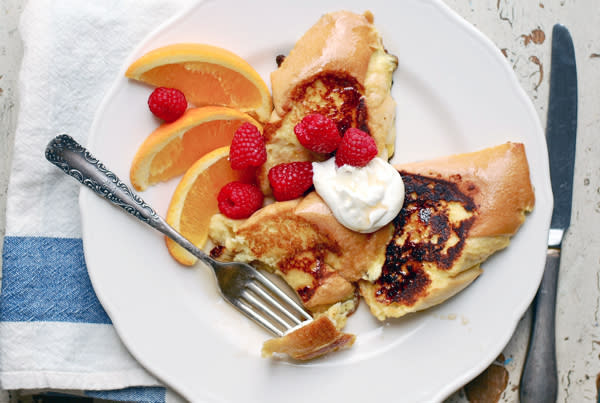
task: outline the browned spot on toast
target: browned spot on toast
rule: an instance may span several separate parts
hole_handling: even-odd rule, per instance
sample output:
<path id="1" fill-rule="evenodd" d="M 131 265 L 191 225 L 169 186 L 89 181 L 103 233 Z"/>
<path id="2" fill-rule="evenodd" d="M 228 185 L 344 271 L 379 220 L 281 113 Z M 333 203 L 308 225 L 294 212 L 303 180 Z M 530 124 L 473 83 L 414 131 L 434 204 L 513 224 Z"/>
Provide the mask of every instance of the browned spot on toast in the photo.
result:
<path id="1" fill-rule="evenodd" d="M 263 131 L 263 135 L 266 141 L 270 140 L 275 136 L 276 132 L 280 129 L 282 124 L 282 120 L 278 120 L 280 121 L 267 123 L 264 127 Z"/>
<path id="2" fill-rule="evenodd" d="M 324 256 L 326 252 L 326 245 L 319 245 L 309 250 L 294 254 L 280 262 L 278 266 L 282 273 L 288 273 L 292 270 L 300 271 L 311 275 L 313 279 L 311 284 L 296 290 L 303 302 L 307 301 L 313 296 L 317 289 L 327 278 L 333 274 L 332 270 L 326 268 L 324 261 Z"/>
<path id="3" fill-rule="evenodd" d="M 431 279 L 424 268 L 424 264 L 433 263 L 441 270 L 448 270 L 461 255 L 469 230 L 475 219 L 474 215 L 476 208 L 472 198 L 462 193 L 456 184 L 442 179 L 428 177 L 401 172 L 405 186 L 405 201 L 402 209 L 394 221 L 394 235 L 386 250 L 386 256 L 381 275 L 377 281 L 376 300 L 386 304 L 397 303 L 412 305 L 421 298 L 427 295 Z M 451 203 L 460 205 L 468 217 L 458 220 L 450 215 Z M 459 182 L 463 179 L 457 174 L 452 180 Z"/>
<path id="4" fill-rule="evenodd" d="M 218 258 L 222 255 L 225 250 L 225 246 L 219 245 L 217 245 L 210 250 L 210 255 L 213 259 L 217 259 Z"/>
<path id="5" fill-rule="evenodd" d="M 279 68 L 283 62 L 284 61 L 286 56 L 282 54 L 280 54 L 276 56 L 276 63 Z"/>
<path id="6" fill-rule="evenodd" d="M 292 95 L 294 102 L 302 104 L 307 113 L 316 112 L 329 117 L 335 122 L 341 134 L 345 133 L 348 128 L 355 127 L 368 132 L 366 107 L 363 96 L 363 88 L 357 80 L 346 74 L 337 72 L 323 72 L 313 77 L 310 81 L 299 86 L 295 89 Z M 318 102 L 314 102 L 312 96 L 307 96 L 309 92 L 315 92 L 319 94 Z"/>

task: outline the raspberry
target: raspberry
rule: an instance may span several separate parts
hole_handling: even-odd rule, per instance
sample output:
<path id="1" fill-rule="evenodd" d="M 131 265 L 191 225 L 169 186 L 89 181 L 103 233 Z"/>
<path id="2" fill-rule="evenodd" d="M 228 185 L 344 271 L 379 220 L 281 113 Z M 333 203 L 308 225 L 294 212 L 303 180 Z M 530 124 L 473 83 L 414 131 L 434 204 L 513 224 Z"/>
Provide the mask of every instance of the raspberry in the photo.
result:
<path id="1" fill-rule="evenodd" d="M 337 167 L 347 164 L 357 167 L 362 167 L 368 164 L 378 153 L 374 139 L 367 133 L 355 128 L 349 128 L 345 133 L 336 153 L 335 160 Z"/>
<path id="2" fill-rule="evenodd" d="M 184 94 L 180 91 L 173 88 L 159 87 L 154 90 L 148 99 L 148 104 L 151 111 L 155 116 L 167 122 L 172 122 L 178 119 L 184 113 L 187 108 L 187 102 Z"/>
<path id="3" fill-rule="evenodd" d="M 240 219 L 248 217 L 262 206 L 264 197 L 262 193 L 257 186 L 236 181 L 229 183 L 222 188 L 217 196 L 218 206 L 221 213 L 230 218 L 235 219 Z"/>
<path id="4" fill-rule="evenodd" d="M 303 162 L 281 163 L 271 168 L 268 173 L 268 177 L 275 199 L 279 201 L 291 200 L 302 196 L 313 184 L 313 174 L 312 163 L 309 161 Z"/>
<path id="5" fill-rule="evenodd" d="M 317 113 L 313 113 L 306 116 L 294 127 L 294 131 L 300 143 L 309 150 L 319 153 L 330 153 L 336 150 L 341 140 L 341 137 L 335 123 L 329 118 Z"/>
<path id="6" fill-rule="evenodd" d="M 235 133 L 231 144 L 229 158 L 232 169 L 242 169 L 250 167 L 257 167 L 263 164 L 267 158 L 265 143 L 263 136 L 255 126 L 246 122 L 239 127 Z"/>

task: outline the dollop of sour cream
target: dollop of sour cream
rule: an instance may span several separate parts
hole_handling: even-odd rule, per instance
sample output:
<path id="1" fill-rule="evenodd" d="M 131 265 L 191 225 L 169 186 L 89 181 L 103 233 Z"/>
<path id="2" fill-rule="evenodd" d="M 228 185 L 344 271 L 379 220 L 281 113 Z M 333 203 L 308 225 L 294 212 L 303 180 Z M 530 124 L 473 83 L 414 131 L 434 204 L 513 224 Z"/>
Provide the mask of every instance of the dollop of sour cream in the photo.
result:
<path id="1" fill-rule="evenodd" d="M 324 162 L 313 162 L 313 180 L 316 191 L 321 197 L 331 210 L 335 218 L 343 225 L 352 230 L 363 233 L 371 233 L 381 228 L 393 220 L 401 210 L 404 200 L 404 184 L 400 175 L 396 169 L 383 159 L 376 157 L 363 167 L 354 167 L 347 164 L 337 168 L 334 157 Z"/>

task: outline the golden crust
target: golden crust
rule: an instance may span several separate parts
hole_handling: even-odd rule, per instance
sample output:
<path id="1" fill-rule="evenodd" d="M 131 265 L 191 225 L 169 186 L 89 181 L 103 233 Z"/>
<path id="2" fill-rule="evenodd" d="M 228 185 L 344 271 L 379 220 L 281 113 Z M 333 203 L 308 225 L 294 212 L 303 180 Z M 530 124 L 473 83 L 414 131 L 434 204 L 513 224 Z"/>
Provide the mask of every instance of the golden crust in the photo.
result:
<path id="1" fill-rule="evenodd" d="M 268 340 L 263 344 L 262 353 L 263 357 L 270 357 L 275 353 L 286 354 L 297 360 L 310 360 L 334 351 L 351 347 L 355 340 L 355 335 L 340 332 L 328 316 L 322 316 L 318 318 L 284 336 Z"/>
<path id="2" fill-rule="evenodd" d="M 315 312 L 331 311 L 335 306 L 338 320 L 320 318 L 284 337 L 266 341 L 262 354 L 285 353 L 296 359 L 308 359 L 352 345 L 355 336 L 340 333 L 346 318 L 356 307 L 350 295 L 356 282 L 372 313 L 380 320 L 422 310 L 441 303 L 466 287 L 482 273 L 480 264 L 497 251 L 506 247 L 535 203 L 524 146 L 517 143 L 508 143 L 475 152 L 396 166 L 403 174 L 406 190 L 405 206 L 393 223 L 372 234 L 359 234 L 347 229 L 337 222 L 321 198 L 315 192 L 294 201 L 275 203 L 265 207 L 245 221 L 230 220 L 226 232 L 211 227 L 211 238 L 219 245 L 225 245 L 230 258 L 261 262 L 273 266 L 297 291 L 310 283 L 313 288 L 310 298 L 303 298 L 304 303 Z M 315 255 L 320 259 L 321 282 L 315 284 L 303 265 L 314 263 Z M 340 309 L 336 301 L 345 301 L 346 309 Z M 379 269 L 373 275 L 373 266 Z"/>
<path id="3" fill-rule="evenodd" d="M 385 258 L 385 247 L 391 239 L 394 225 L 389 224 L 380 230 L 370 234 L 363 234 L 350 230 L 339 223 L 335 218 L 329 208 L 316 192 L 311 192 L 298 205 L 295 210 L 296 214 L 312 224 L 321 234 L 331 240 L 337 253 L 327 255 L 326 261 L 344 278 L 349 281 L 354 282 L 366 276 L 370 273 L 376 272 L 376 278 Z"/>
<path id="4" fill-rule="evenodd" d="M 387 159 L 394 153 L 395 133 L 395 103 L 390 94 L 393 73 L 397 66 L 397 59 L 385 51 L 379 34 L 373 24 L 373 16 L 368 12 L 362 15 L 346 11 L 340 11 L 323 15 L 298 41 L 278 69 L 271 73 L 274 110 L 269 123 L 264 128 L 267 152 L 267 162 L 258 169 L 258 181 L 264 194 L 271 194 L 267 175 L 270 168 L 280 163 L 296 161 L 321 161 L 329 156 L 314 153 L 301 146 L 292 130 L 309 113 L 315 112 L 331 117 L 343 134 L 348 127 L 356 127 L 369 132 L 376 142 L 380 157 Z"/>
<path id="5" fill-rule="evenodd" d="M 480 237 L 502 235 L 513 235 L 524 221 L 526 213 L 531 211 L 535 203 L 535 196 L 530 180 L 529 168 L 523 144 L 509 142 L 504 144 L 474 152 L 461 154 L 413 163 L 399 164 L 395 166 L 399 171 L 406 171 L 411 173 L 440 178 L 456 183 L 461 191 L 472 198 L 478 207 L 478 217 L 471 229 L 470 235 Z"/>
<path id="6" fill-rule="evenodd" d="M 283 278 L 296 291 L 306 307 L 316 309 L 353 298 L 356 287 L 327 263 L 327 256 L 342 250 L 333 244 L 332 240 L 318 231 L 311 222 L 296 214 L 295 210 L 300 203 L 300 199 L 290 201 L 273 203 L 261 209 L 244 221 L 229 220 L 220 215 L 215 216 L 211 221 L 209 232 L 211 239 L 216 245 L 225 246 L 222 252 L 224 258 L 249 262 L 258 261 Z"/>
<path id="7" fill-rule="evenodd" d="M 229 220 L 220 215 L 213 217 L 209 233 L 214 243 L 226 247 L 221 252 L 224 258 L 251 262 L 258 261 L 285 279 L 290 286 L 297 291 L 305 306 L 313 310 L 320 310 L 337 302 L 352 299 L 356 288 L 353 283 L 364 277 L 377 278 L 385 257 L 385 246 L 391 239 L 393 228 L 391 224 L 372 234 L 361 234 L 350 230 L 343 226 L 336 220 L 327 206 L 316 193 L 312 192 L 302 199 L 274 203 L 262 208 L 245 221 Z"/>
<path id="8" fill-rule="evenodd" d="M 295 209 L 299 203 L 300 199 L 270 204 L 259 210 L 239 226 L 236 235 L 244 240 L 256 258 L 270 265 L 275 266 L 282 259 L 292 253 L 311 249 L 324 242 L 323 238 L 316 232 L 308 222 L 296 218 L 294 214 Z"/>
<path id="9" fill-rule="evenodd" d="M 359 282 L 359 286 L 361 294 L 369 307 L 373 315 L 380 320 L 384 320 L 389 317 L 396 318 L 403 316 L 409 313 L 420 311 L 439 304 L 452 297 L 462 290 L 478 277 L 483 272 L 478 265 L 459 273 L 457 276 L 444 276 L 442 272 L 440 277 L 435 276 L 428 290 L 427 296 L 419 299 L 413 304 L 406 304 L 394 303 L 389 305 L 380 303 L 375 296 L 378 288 L 374 283 L 363 280 Z"/>
<path id="10" fill-rule="evenodd" d="M 334 71 L 342 71 L 353 77 L 364 87 L 369 62 L 374 49 L 380 46 L 380 38 L 372 23 L 372 14 L 370 20 L 365 16 L 346 11 L 339 11 L 323 15 L 297 42 L 294 47 L 286 57 L 280 67 L 271 74 L 274 106 L 278 114 L 282 116 L 291 109 L 292 95 L 294 89 L 321 72 Z"/>
<path id="11" fill-rule="evenodd" d="M 447 216 L 449 225 L 436 233 L 432 222 L 422 223 L 421 214 L 425 205 L 411 205 L 410 196 L 411 189 L 407 187 L 408 203 L 401 212 L 402 226 L 396 228 L 392 244 L 398 245 L 398 256 L 390 255 L 392 249 L 388 249 L 387 261 L 382 270 L 384 276 L 374 282 L 361 281 L 359 285 L 361 293 L 374 315 L 382 321 L 387 317 L 399 317 L 410 312 L 414 312 L 439 304 L 462 290 L 482 272 L 479 265 L 495 252 L 508 246 L 510 239 L 525 219 L 525 214 L 534 208 L 534 195 L 529 176 L 529 170 L 523 144 L 507 143 L 475 152 L 415 163 L 398 165 L 397 169 L 403 173 L 406 183 L 417 181 L 416 189 L 424 184 L 435 184 L 437 193 L 446 195 L 447 200 L 426 204 L 427 214 L 440 214 L 436 218 Z M 447 235 L 448 247 L 430 256 L 426 253 L 440 241 L 432 239 Z M 415 261 L 411 260 L 416 251 L 420 257 Z M 413 244 L 421 245 L 414 250 L 410 250 Z M 425 193 L 429 201 L 435 198 Z"/>

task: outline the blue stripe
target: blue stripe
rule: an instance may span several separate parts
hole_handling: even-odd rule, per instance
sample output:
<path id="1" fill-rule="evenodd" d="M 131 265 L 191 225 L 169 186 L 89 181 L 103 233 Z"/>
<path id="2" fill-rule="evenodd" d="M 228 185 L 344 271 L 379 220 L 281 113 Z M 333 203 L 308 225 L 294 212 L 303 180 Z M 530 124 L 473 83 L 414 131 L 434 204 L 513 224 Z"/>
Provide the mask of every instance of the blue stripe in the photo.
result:
<path id="1" fill-rule="evenodd" d="M 156 403 L 164 403 L 166 399 L 166 389 L 162 387 L 132 387 L 118 390 L 98 391 L 85 391 L 85 395 L 96 398 L 115 401 L 139 402 Z"/>
<path id="2" fill-rule="evenodd" d="M 0 296 L 0 321 L 28 322 L 33 321 L 43 321 L 110 324 L 111 322 L 98 300 L 92 288 L 85 263 L 81 239 L 40 237 L 5 237 L 3 250 L 2 289 Z"/>

